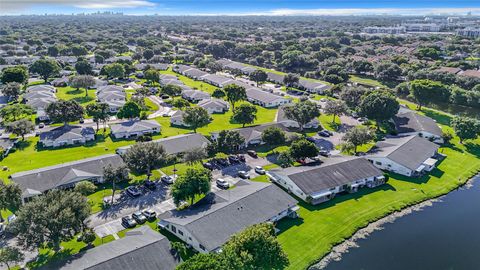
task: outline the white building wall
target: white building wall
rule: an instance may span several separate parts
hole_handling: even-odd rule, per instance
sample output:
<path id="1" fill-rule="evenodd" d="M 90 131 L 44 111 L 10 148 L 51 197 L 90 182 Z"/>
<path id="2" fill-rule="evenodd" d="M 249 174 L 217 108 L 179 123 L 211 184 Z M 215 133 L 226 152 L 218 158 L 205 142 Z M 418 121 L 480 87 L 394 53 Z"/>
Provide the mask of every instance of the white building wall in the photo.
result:
<path id="1" fill-rule="evenodd" d="M 385 170 L 400 174 L 407 176 L 411 176 L 413 173 L 413 171 L 385 157 L 367 157 L 367 159 L 373 162 L 373 165 L 382 170 Z"/>

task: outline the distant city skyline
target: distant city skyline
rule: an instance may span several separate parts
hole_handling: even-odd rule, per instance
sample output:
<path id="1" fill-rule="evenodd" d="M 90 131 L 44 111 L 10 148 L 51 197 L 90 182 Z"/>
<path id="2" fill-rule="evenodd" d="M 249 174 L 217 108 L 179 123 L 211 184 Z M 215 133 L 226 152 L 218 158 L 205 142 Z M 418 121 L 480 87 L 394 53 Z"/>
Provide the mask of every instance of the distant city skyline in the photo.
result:
<path id="1" fill-rule="evenodd" d="M 421 0 L 417 1 L 409 0 L 390 0 L 386 1 L 372 0 L 361 1 L 355 0 L 337 0 L 333 1 L 313 0 L 288 1 L 284 0 L 247 0 L 229 1 L 207 0 L 83 0 L 79 1 L 63 0 L 0 0 L 0 14 L 5 15 L 34 14 L 57 14 L 88 13 L 108 11 L 134 15 L 150 14 L 169 15 L 290 15 L 378 15 L 386 14 L 391 15 L 428 15 L 451 14 L 464 15 L 470 12 L 474 15 L 480 15 L 480 1 L 466 0 L 453 1 L 443 0 Z"/>

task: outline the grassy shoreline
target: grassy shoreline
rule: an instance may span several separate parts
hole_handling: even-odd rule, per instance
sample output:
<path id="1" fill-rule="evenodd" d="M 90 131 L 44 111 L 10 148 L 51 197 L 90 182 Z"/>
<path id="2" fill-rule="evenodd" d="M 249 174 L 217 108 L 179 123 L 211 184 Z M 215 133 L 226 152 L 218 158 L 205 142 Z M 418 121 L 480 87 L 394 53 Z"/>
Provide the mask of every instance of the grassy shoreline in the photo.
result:
<path id="1" fill-rule="evenodd" d="M 459 144 L 458 138 L 454 138 L 451 144 L 440 149 L 447 156 L 430 175 L 421 178 L 413 179 L 390 173 L 390 180 L 386 185 L 373 189 L 363 189 L 357 193 L 338 196 L 333 200 L 318 206 L 311 206 L 301 202 L 299 213 L 301 218 L 297 220 L 283 220 L 277 226 L 281 231 L 278 238 L 289 258 L 291 263 L 288 269 L 306 269 L 320 261 L 337 245 L 352 237 L 357 231 L 380 219 L 406 208 L 446 194 L 464 184 L 480 170 L 480 138 L 464 145 Z M 451 115 L 434 110 L 426 108 L 420 113 L 435 118 L 444 130 L 451 132 L 452 128 L 448 126 Z"/>

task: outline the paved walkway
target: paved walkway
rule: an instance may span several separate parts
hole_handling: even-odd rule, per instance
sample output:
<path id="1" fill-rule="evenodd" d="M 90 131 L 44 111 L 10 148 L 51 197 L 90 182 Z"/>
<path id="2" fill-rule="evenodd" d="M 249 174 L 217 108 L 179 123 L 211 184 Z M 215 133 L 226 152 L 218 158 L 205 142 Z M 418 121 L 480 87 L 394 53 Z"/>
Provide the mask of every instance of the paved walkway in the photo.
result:
<path id="1" fill-rule="evenodd" d="M 172 111 L 173 110 L 169 107 L 163 106 L 163 102 L 161 98 L 157 96 L 153 95 L 152 95 L 148 97 L 150 100 L 158 106 L 158 110 L 148 116 L 148 119 L 151 119 L 166 115 L 171 115 Z"/>

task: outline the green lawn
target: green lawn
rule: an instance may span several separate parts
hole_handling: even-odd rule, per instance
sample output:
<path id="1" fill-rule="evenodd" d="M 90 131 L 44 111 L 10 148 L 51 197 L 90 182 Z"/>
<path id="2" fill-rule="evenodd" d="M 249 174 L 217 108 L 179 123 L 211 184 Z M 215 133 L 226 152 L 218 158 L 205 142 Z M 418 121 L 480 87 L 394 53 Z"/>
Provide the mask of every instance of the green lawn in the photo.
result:
<path id="1" fill-rule="evenodd" d="M 365 85 L 375 87 L 383 87 L 387 88 L 389 87 L 376 80 L 375 79 L 364 76 L 350 75 L 349 81 L 354 82 Z"/>
<path id="2" fill-rule="evenodd" d="M 432 171 L 431 175 L 416 179 L 407 178 L 399 175 L 391 175 L 389 182 L 385 185 L 374 189 L 363 189 L 358 193 L 339 196 L 332 201 L 316 206 L 310 206 L 300 201 L 299 219 L 281 221 L 278 226 L 281 231 L 278 237 L 291 262 L 289 269 L 305 269 L 328 253 L 332 246 L 343 241 L 360 228 L 388 214 L 424 200 L 442 195 L 454 189 L 463 183 L 480 169 L 480 139 L 461 146 L 456 137 L 450 146 L 441 148 L 440 152 L 446 154 L 447 158 L 439 164 L 438 168 Z M 444 123 L 450 116 L 432 110 L 424 109 L 423 113 L 435 118 L 439 123 Z M 443 129 L 449 130 L 452 128 L 443 126 Z"/>
<path id="3" fill-rule="evenodd" d="M 334 123 L 333 121 L 333 115 L 323 114 L 321 114 L 319 118 L 318 118 L 323 128 L 324 128 L 331 131 L 336 131 L 337 129 L 341 124 L 340 118 L 337 116 L 336 115 Z"/>
<path id="4" fill-rule="evenodd" d="M 83 89 L 78 89 L 68 86 L 66 87 L 56 87 L 57 91 L 56 95 L 58 99 L 69 100 L 74 100 L 81 104 L 82 106 L 86 106 L 87 105 L 95 102 L 96 98 L 95 91 L 97 90 L 93 89 L 88 90 L 88 96 L 85 96 L 85 90 Z"/>
<path id="5" fill-rule="evenodd" d="M 183 75 L 177 73 L 173 71 L 172 71 L 170 67 L 169 69 L 164 71 L 160 71 L 161 74 L 165 74 L 174 75 L 178 77 L 180 81 L 181 81 L 186 85 L 192 88 L 200 90 L 207 92 L 211 94 L 214 90 L 218 88 L 218 87 L 209 84 L 205 82 L 199 81 L 194 80 Z"/>

